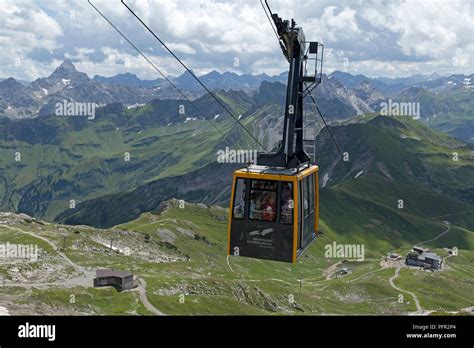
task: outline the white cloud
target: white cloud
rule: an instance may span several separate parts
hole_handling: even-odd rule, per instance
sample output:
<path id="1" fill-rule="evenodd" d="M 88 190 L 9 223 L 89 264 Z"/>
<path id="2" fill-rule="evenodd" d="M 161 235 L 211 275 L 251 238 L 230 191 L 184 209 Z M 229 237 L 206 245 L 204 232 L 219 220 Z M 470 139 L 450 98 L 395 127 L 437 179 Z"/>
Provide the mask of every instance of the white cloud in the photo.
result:
<path id="1" fill-rule="evenodd" d="M 177 43 L 166 43 L 166 46 L 169 47 L 172 51 L 181 53 L 190 54 L 195 54 L 196 52 L 194 48 L 187 44 Z"/>
<path id="2" fill-rule="evenodd" d="M 402 18 L 404 25 L 399 27 L 399 31 L 401 35 L 399 43 L 406 54 L 425 55 L 435 58 L 443 58 L 451 55 L 456 48 L 472 40 L 472 32 L 469 33 L 469 23 L 472 19 L 465 6 L 458 2 L 412 2 L 407 2 L 402 5 Z"/>
<path id="3" fill-rule="evenodd" d="M 291 1 L 270 1 L 273 10 L 286 18 L 293 11 L 298 24 L 303 26 L 307 40 L 316 40 L 324 43 L 326 48 L 325 71 L 339 70 L 370 75 L 406 75 L 416 73 L 430 73 L 435 71 L 447 73 L 471 73 L 474 44 L 472 38 L 473 2 L 463 0 L 433 1 L 396 0 L 379 2 L 365 1 L 341 1 L 295 0 Z M 76 66 L 91 75 L 100 74 L 112 75 L 129 71 L 148 78 L 152 69 L 86 1 L 75 0 L 35 1 L 0 0 L 0 44 L 2 48 L 0 77 L 14 76 L 23 79 L 33 79 L 51 72 L 57 63 L 66 57 L 72 58 Z M 166 0 L 127 0 L 127 4 L 134 9 L 185 63 L 196 72 L 206 72 L 212 70 L 276 74 L 288 68 L 266 17 L 258 1 L 250 0 L 223 1 L 219 0 L 180 1 Z M 119 1 L 92 0 L 97 7 L 146 54 L 153 58 L 161 69 L 173 75 L 183 73 L 182 69 Z M 239 66 L 233 65 L 236 58 L 241 62 Z"/>
<path id="4" fill-rule="evenodd" d="M 68 53 L 65 54 L 65 57 L 69 59 L 80 60 L 84 60 L 89 59 L 89 55 L 95 52 L 96 50 L 92 48 L 81 47 L 77 47 L 75 48 L 75 52 L 74 54 Z"/>
<path id="5" fill-rule="evenodd" d="M 360 35 L 361 31 L 358 26 L 355 16 L 355 10 L 348 8 L 344 8 L 339 13 L 335 13 L 337 8 L 336 6 L 328 6 L 324 11 L 320 18 L 313 20 L 312 27 L 317 30 L 321 30 L 322 32 L 321 36 L 333 41 L 340 39 L 344 39 L 356 37 Z"/>
<path id="6" fill-rule="evenodd" d="M 287 70 L 289 65 L 287 61 L 283 58 L 267 58 L 263 57 L 263 58 L 257 60 L 252 64 L 251 69 L 251 73 L 256 74 L 266 73 L 271 76 L 280 74 L 283 71 Z"/>
<path id="7" fill-rule="evenodd" d="M 83 60 L 75 63 L 76 67 L 79 71 L 83 71 L 88 72 L 90 76 L 97 75 L 111 76 L 119 73 L 128 72 L 133 73 L 143 79 L 148 79 L 150 80 L 162 77 L 152 66 L 137 53 L 133 54 L 127 53 L 117 49 L 109 47 L 103 47 L 101 50 L 105 57 L 102 61 Z M 166 75 L 177 75 L 182 73 L 182 69 L 178 66 L 172 57 L 164 57 L 148 54 L 147 56 L 155 65 L 162 72 Z"/>
<path id="8" fill-rule="evenodd" d="M 43 73 L 45 70 L 44 64 L 39 64 L 30 54 L 36 50 L 44 50 L 50 53 L 61 46 L 59 40 L 63 34 L 62 29 L 56 20 L 41 9 L 29 2 L 21 1 L 2 0 L 0 3 L 0 45 L 1 49 L 0 60 L 0 76 L 17 76 L 21 78 L 33 78 Z"/>

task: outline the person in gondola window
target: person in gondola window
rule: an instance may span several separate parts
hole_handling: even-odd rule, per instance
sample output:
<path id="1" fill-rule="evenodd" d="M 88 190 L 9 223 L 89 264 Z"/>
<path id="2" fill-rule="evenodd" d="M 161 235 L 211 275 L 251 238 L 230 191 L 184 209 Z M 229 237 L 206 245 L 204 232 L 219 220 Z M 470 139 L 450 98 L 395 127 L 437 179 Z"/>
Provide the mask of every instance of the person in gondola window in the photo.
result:
<path id="1" fill-rule="evenodd" d="M 293 219 L 293 210 L 294 204 L 292 198 L 291 191 L 292 193 L 292 187 L 291 183 L 286 183 L 282 185 L 282 200 L 281 213 L 280 222 L 284 224 L 291 224 Z"/>
<path id="2" fill-rule="evenodd" d="M 272 221 L 274 220 L 275 212 L 275 203 L 272 197 L 268 197 L 263 206 L 263 220 L 266 221 Z"/>

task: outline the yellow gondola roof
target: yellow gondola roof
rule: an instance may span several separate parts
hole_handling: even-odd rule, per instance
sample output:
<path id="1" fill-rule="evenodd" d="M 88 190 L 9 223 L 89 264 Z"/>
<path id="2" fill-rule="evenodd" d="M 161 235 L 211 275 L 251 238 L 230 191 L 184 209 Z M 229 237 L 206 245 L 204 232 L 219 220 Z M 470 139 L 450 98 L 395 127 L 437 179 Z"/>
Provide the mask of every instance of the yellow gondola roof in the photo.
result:
<path id="1" fill-rule="evenodd" d="M 255 174 L 261 174 L 282 175 L 293 176 L 301 173 L 301 174 L 308 170 L 312 171 L 319 166 L 313 165 L 306 165 L 299 168 L 281 168 L 264 166 L 254 165 L 250 166 L 236 171 L 236 174 L 246 174 L 250 173 Z"/>

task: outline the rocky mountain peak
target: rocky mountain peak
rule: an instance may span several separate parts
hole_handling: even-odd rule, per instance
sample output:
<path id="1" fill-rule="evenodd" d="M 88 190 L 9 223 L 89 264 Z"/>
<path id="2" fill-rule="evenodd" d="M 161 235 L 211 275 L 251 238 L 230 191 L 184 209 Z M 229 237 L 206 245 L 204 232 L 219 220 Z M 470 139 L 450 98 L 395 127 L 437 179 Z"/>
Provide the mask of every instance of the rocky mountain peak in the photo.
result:
<path id="1" fill-rule="evenodd" d="M 5 102 L 5 106 L 13 107 L 24 107 L 29 105 L 34 104 L 35 100 L 34 96 L 27 88 L 14 78 L 10 77 L 10 78 L 0 82 L 0 106 Z"/>
<path id="2" fill-rule="evenodd" d="M 0 86 L 7 88 L 20 88 L 24 87 L 21 83 L 14 79 L 15 78 L 10 77 L 5 80 L 0 82 Z"/>
<path id="3" fill-rule="evenodd" d="M 73 63 L 68 59 L 65 59 L 60 66 L 58 66 L 50 76 L 50 78 L 62 78 L 67 79 L 78 75 L 79 74 L 84 74 L 77 71 Z"/>
<path id="4" fill-rule="evenodd" d="M 78 86 L 86 84 L 91 81 L 86 73 L 77 71 L 74 65 L 70 60 L 67 59 L 62 62 L 62 64 L 55 69 L 51 75 L 46 78 L 40 78 L 32 82 L 29 87 L 40 98 L 45 98 L 66 88 L 70 88 L 73 86 Z"/>

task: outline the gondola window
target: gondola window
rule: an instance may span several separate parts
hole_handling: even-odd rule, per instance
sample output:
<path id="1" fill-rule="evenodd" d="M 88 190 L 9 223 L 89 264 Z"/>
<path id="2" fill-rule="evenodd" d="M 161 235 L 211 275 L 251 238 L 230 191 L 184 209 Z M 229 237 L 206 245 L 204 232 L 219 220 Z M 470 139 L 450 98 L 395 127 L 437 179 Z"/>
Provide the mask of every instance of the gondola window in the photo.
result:
<path id="1" fill-rule="evenodd" d="M 282 182 L 281 187 L 282 192 L 281 197 L 281 201 L 280 224 L 293 224 L 293 214 L 294 202 L 292 198 L 293 196 L 293 187 L 292 183 L 288 182 Z"/>
<path id="2" fill-rule="evenodd" d="M 267 180 L 252 180 L 250 196 L 250 205 L 249 218 L 253 220 L 265 221 L 270 222 L 274 222 L 276 218 L 276 190 L 277 186 L 275 181 Z"/>
<path id="3" fill-rule="evenodd" d="M 234 203 L 234 209 L 233 213 L 235 219 L 243 219 L 244 215 L 245 207 L 245 180 L 243 179 L 239 179 L 238 178 L 235 192 Z"/>

